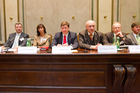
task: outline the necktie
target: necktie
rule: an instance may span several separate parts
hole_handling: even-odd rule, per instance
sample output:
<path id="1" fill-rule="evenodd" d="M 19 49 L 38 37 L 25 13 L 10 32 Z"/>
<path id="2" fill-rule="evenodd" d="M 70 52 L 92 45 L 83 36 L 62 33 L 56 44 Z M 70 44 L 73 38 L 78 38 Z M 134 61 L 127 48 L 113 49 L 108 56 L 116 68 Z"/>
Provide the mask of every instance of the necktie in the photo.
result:
<path id="1" fill-rule="evenodd" d="M 66 44 L 66 35 L 64 35 L 63 40 L 63 44 Z"/>
<path id="2" fill-rule="evenodd" d="M 89 35 L 91 40 L 93 40 L 93 36 L 91 32 L 90 35 Z"/>
<path id="3" fill-rule="evenodd" d="M 139 46 L 140 44 L 140 39 L 138 35 L 136 35 L 136 39 Z"/>

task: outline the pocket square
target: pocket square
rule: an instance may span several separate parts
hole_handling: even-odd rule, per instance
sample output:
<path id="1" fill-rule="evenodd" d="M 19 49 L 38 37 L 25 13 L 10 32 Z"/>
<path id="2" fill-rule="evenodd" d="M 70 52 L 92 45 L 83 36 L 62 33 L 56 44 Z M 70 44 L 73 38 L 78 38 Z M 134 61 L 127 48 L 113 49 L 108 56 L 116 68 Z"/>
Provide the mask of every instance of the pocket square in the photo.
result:
<path id="1" fill-rule="evenodd" d="M 23 41 L 24 40 L 23 36 L 21 39 L 20 37 L 20 41 Z"/>

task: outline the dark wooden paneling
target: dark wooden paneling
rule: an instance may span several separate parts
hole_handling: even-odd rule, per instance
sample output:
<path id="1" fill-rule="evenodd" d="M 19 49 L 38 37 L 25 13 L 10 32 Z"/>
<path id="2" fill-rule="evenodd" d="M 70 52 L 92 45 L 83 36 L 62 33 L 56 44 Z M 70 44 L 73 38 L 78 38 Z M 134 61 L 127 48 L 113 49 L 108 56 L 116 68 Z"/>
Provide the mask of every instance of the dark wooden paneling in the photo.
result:
<path id="1" fill-rule="evenodd" d="M 140 65 L 134 65 L 136 68 L 136 78 L 133 85 L 132 86 L 131 92 L 134 93 L 139 93 L 140 91 Z"/>
<path id="2" fill-rule="evenodd" d="M 80 86 L 78 87 L 82 86 L 97 87 L 101 87 L 105 85 L 105 76 L 104 71 L 42 71 L 44 72 L 40 71 L 7 71 L 9 72 L 5 71 L 5 72 L 0 71 L 0 75 L 3 75 L 1 76 L 0 77 L 0 84 L 3 85 L 23 85 L 30 86 L 28 85 L 34 86 L 32 85 L 39 86 Z"/>
<path id="3" fill-rule="evenodd" d="M 4 91 L 2 92 L 0 92 L 1 93 L 8 93 L 6 92 L 11 93 L 110 93 L 112 92 L 107 92 L 107 90 L 103 88 L 102 89 L 100 88 L 92 89 L 86 88 L 88 89 L 82 88 L 53 88 L 55 87 L 51 88 L 43 88 L 45 89 L 41 88 L 37 88 L 36 87 L 32 88 L 6 88 L 8 89 L 1 88 L 0 91 Z"/>
<path id="4" fill-rule="evenodd" d="M 140 91 L 139 87 L 140 85 L 140 54 L 128 54 L 124 53 L 112 54 L 95 54 L 89 53 L 85 54 L 70 54 L 62 55 L 64 54 L 59 55 L 51 54 L 19 54 L 21 55 L 15 54 L 0 54 L 0 93 L 13 92 L 17 92 L 18 93 L 22 92 L 29 93 L 36 93 L 34 92 L 45 93 L 118 93 L 117 91 L 120 93 L 124 93 L 123 89 L 125 85 L 127 90 L 127 86 L 132 84 L 132 82 L 127 82 L 132 79 L 131 78 L 131 73 L 128 77 L 127 74 L 127 69 L 122 73 L 116 70 L 116 77 L 115 74 L 114 69 L 114 65 L 120 65 L 120 66 L 125 68 L 125 65 L 131 65 L 135 67 L 136 67 L 136 75 L 134 85 L 131 90 L 130 88 L 131 93 L 139 93 Z M 113 85 L 115 81 L 116 83 L 114 84 L 121 86 L 121 88 L 119 88 L 115 91 L 114 92 Z"/>

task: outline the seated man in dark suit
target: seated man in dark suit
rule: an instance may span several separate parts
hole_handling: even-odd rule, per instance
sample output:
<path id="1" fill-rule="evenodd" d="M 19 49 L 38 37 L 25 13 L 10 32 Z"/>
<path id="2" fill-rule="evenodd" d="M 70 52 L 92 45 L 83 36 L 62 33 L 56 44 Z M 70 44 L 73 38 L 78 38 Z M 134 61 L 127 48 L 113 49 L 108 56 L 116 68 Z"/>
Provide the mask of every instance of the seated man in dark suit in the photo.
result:
<path id="1" fill-rule="evenodd" d="M 127 45 L 140 45 L 140 23 L 136 22 L 134 24 L 133 22 L 131 26 L 132 32 L 133 33 L 128 34 L 127 36 L 128 40 L 127 38 L 126 40 Z"/>
<path id="2" fill-rule="evenodd" d="M 78 45 L 77 34 L 73 32 L 69 31 L 69 26 L 70 26 L 68 22 L 67 21 L 63 21 L 61 24 L 61 32 L 56 33 L 53 40 L 52 45 L 53 46 L 70 46 L 71 45 L 73 49 L 79 48 L 78 47 Z"/>
<path id="3" fill-rule="evenodd" d="M 112 26 L 112 32 L 109 32 L 105 34 L 106 39 L 108 42 L 108 44 L 113 45 L 111 44 L 115 45 L 115 41 L 116 43 L 118 38 L 120 43 L 119 45 L 124 45 L 125 44 L 126 34 L 121 31 L 121 24 L 119 22 L 115 22 Z"/>
<path id="4" fill-rule="evenodd" d="M 104 45 L 106 42 L 105 37 L 103 33 L 96 31 L 95 28 L 96 24 L 95 21 L 91 20 L 88 20 L 86 23 L 86 30 L 79 33 L 79 44 L 80 48 L 89 49 L 96 49 L 99 47 L 97 46 Z"/>
<path id="5" fill-rule="evenodd" d="M 15 27 L 16 32 L 9 35 L 9 37 L 7 41 L 4 46 L 4 47 L 13 48 L 17 48 L 19 46 L 26 46 L 27 38 L 29 38 L 29 35 L 24 33 L 23 31 L 22 33 L 22 24 L 21 23 L 17 23 L 16 22 Z"/>

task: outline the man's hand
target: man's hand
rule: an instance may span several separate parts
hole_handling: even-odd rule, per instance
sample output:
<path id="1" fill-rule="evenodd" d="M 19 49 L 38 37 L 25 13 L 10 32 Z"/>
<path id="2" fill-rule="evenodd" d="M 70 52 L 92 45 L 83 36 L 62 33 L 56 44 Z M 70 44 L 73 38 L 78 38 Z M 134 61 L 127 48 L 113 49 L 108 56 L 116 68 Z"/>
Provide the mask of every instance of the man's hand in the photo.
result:
<path id="1" fill-rule="evenodd" d="M 57 44 L 58 47 L 63 46 L 61 44 Z"/>
<path id="2" fill-rule="evenodd" d="M 97 50 L 99 45 L 100 46 L 103 44 L 98 43 L 98 44 L 94 46 L 93 45 L 89 48 L 92 49 L 93 49 Z"/>
<path id="3" fill-rule="evenodd" d="M 68 46 L 68 44 L 66 43 L 64 44 L 62 45 L 64 46 Z"/>
<path id="4" fill-rule="evenodd" d="M 124 37 L 122 33 L 123 32 L 119 32 L 115 34 L 117 35 L 115 36 Z"/>

